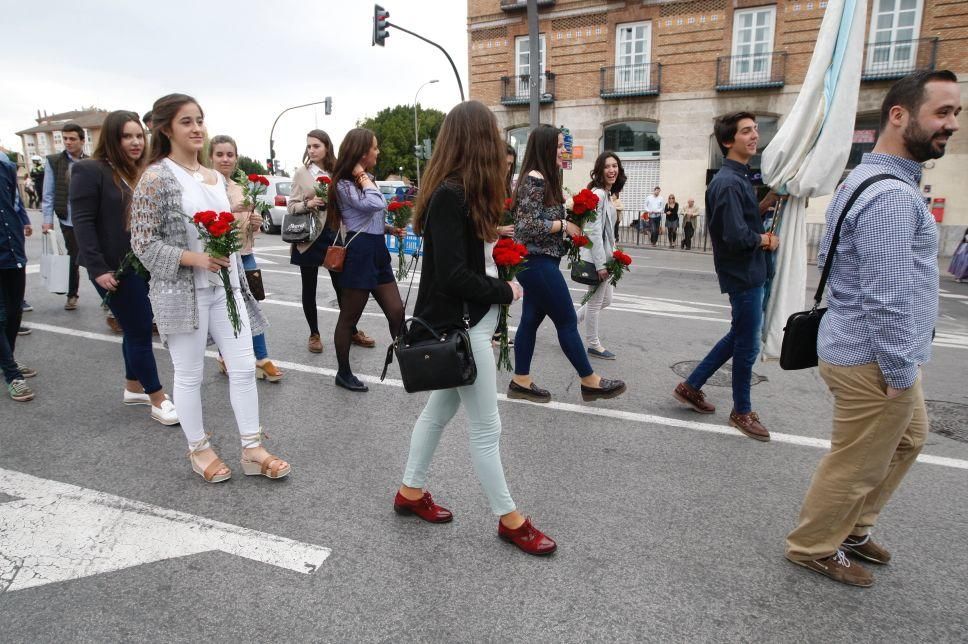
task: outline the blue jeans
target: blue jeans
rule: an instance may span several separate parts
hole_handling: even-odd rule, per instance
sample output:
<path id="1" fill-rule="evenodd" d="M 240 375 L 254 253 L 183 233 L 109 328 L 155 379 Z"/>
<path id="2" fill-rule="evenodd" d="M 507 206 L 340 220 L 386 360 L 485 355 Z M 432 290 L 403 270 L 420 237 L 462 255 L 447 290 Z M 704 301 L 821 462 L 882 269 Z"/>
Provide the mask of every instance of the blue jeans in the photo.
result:
<path id="1" fill-rule="evenodd" d="M 763 319 L 763 306 L 764 286 L 754 288 L 729 294 L 731 309 L 731 327 L 728 333 L 720 340 L 686 380 L 687 384 L 698 390 L 721 367 L 732 358 L 732 383 L 734 411 L 743 414 L 751 412 L 751 403 L 750 394 L 752 370 L 760 349 L 760 336 Z"/>
<path id="2" fill-rule="evenodd" d="M 594 373 L 577 326 L 577 317 L 567 285 L 559 269 L 560 258 L 539 254 L 528 255 L 525 271 L 520 272 L 517 278 L 525 292 L 520 323 L 515 336 L 515 375 L 529 375 L 535 345 L 537 329 L 546 316 L 551 318 L 556 328 L 560 346 L 580 377 L 584 378 Z"/>
<path id="3" fill-rule="evenodd" d="M 490 310 L 469 332 L 473 354 L 478 371 L 477 378 L 472 385 L 432 392 L 413 429 L 403 483 L 409 487 L 423 488 L 426 484 L 430 465 L 444 428 L 463 404 L 468 419 L 472 462 L 494 514 L 500 516 L 514 511 L 516 507 L 508 490 L 501 460 L 499 444 L 502 427 L 497 403 L 496 368 L 491 342 L 497 321 L 499 305 L 493 305 Z"/>
<path id="4" fill-rule="evenodd" d="M 263 360 L 268 358 L 268 352 L 267 345 L 264 333 L 252 336 L 252 340 L 253 348 L 256 360 Z M 241 255 L 244 270 L 257 270 L 258 266 L 254 254 Z"/>
<path id="5" fill-rule="evenodd" d="M 111 296 L 107 304 L 123 331 L 122 350 L 127 380 L 140 382 L 145 392 L 151 394 L 162 390 L 152 346 L 152 331 L 153 315 L 148 295 L 148 282 L 136 274 L 128 274 L 120 280 L 117 290 Z M 92 279 L 91 281 L 102 298 L 108 293 Z"/>

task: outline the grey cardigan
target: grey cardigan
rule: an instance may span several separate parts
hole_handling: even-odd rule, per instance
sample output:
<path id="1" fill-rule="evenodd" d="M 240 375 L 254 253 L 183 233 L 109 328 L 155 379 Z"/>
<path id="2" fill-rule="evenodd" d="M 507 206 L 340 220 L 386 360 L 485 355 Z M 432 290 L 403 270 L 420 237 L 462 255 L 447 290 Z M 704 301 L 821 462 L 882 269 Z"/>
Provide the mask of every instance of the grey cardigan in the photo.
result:
<path id="1" fill-rule="evenodd" d="M 192 332 L 199 327 L 198 312 L 192 267 L 180 266 L 182 252 L 189 250 L 186 223 L 188 216 L 183 212 L 181 187 L 174 175 L 163 163 L 156 163 L 145 169 L 132 195 L 130 223 L 132 250 L 150 273 L 149 295 L 155 320 L 160 334 Z M 268 322 L 248 288 L 239 256 L 234 254 L 240 280 L 241 294 L 247 310 L 252 334 L 257 335 L 267 328 Z"/>
<path id="2" fill-rule="evenodd" d="M 598 271 L 604 269 L 606 263 L 611 257 L 616 248 L 615 243 L 614 228 L 617 212 L 608 192 L 600 188 L 593 188 L 594 194 L 599 197 L 599 204 L 597 208 L 597 216 L 595 220 L 585 226 L 584 233 L 592 243 L 590 248 L 582 248 L 579 253 L 582 259 L 593 263 Z"/>

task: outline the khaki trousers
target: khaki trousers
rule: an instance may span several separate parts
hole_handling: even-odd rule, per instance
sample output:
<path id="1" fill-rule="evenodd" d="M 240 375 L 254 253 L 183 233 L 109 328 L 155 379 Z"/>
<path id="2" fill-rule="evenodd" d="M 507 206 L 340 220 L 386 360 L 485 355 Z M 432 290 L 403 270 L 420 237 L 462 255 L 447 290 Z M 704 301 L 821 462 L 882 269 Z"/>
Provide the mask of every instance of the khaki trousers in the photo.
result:
<path id="1" fill-rule="evenodd" d="M 888 399 L 885 393 L 887 386 L 878 364 L 838 366 L 820 361 L 820 373 L 835 399 L 831 449 L 821 460 L 814 474 L 800 513 L 799 524 L 787 537 L 787 553 L 790 558 L 803 561 L 821 559 L 834 554 L 848 535 L 864 536 L 869 533 L 882 509 L 922 449 L 928 429 L 927 417 L 920 375 L 913 386 L 896 398 Z"/>

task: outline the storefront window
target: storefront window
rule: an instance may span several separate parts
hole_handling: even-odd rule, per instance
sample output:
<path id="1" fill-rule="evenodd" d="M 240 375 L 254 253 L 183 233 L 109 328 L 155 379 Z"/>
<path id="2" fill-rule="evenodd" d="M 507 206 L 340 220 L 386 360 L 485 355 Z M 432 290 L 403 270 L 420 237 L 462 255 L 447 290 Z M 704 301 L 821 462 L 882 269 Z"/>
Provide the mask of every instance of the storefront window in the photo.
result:
<path id="1" fill-rule="evenodd" d="M 879 115 L 860 115 L 856 118 L 854 128 L 851 148 L 847 163 L 846 170 L 849 171 L 856 167 L 861 161 L 862 155 L 873 150 L 877 140 L 879 132 Z"/>
<path id="2" fill-rule="evenodd" d="M 659 156 L 660 148 L 660 138 L 657 132 L 658 123 L 643 121 L 630 121 L 610 125 L 604 128 L 603 150 L 610 150 L 621 154 L 623 158 L 651 158 Z"/>

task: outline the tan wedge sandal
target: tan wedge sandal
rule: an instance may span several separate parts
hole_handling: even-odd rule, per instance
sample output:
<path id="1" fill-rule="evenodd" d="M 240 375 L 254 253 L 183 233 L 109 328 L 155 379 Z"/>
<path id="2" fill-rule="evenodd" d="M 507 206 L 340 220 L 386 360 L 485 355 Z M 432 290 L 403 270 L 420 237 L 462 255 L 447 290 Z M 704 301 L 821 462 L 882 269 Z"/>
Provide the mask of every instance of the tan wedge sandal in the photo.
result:
<path id="1" fill-rule="evenodd" d="M 271 360 L 268 360 L 261 365 L 256 364 L 256 378 L 261 380 L 264 379 L 271 383 L 275 383 L 281 380 L 284 372 L 277 368 Z"/>
<path id="2" fill-rule="evenodd" d="M 225 463 L 221 459 L 217 457 L 203 470 L 195 461 L 195 455 L 199 452 L 211 448 L 210 440 L 210 434 L 206 434 L 204 438 L 198 442 L 189 444 L 190 449 L 188 455 L 191 465 L 193 471 L 201 476 L 207 483 L 219 483 L 227 480 L 231 478 L 231 470 L 224 474 L 215 474 L 222 468 L 229 469 Z"/>
<path id="3" fill-rule="evenodd" d="M 269 436 L 260 428 L 259 432 L 251 435 L 242 435 L 243 447 L 243 453 L 241 459 L 244 474 L 248 476 L 255 476 L 260 475 L 272 479 L 283 479 L 291 473 L 291 466 L 281 459 L 271 454 L 267 455 L 261 462 L 250 459 L 245 456 L 244 450 L 260 446 Z"/>

